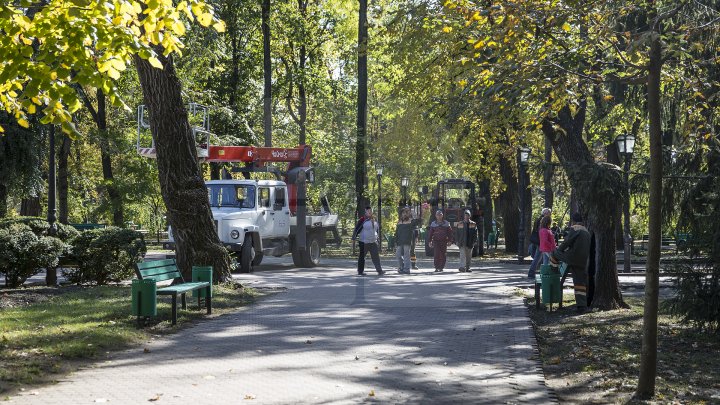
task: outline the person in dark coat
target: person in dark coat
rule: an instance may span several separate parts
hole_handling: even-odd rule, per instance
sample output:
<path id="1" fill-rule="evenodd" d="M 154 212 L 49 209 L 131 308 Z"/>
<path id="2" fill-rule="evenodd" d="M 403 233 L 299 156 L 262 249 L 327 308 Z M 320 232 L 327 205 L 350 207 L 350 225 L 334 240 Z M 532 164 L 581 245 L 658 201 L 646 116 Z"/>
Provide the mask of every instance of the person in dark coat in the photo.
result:
<path id="1" fill-rule="evenodd" d="M 567 273 L 571 273 L 573 280 L 577 313 L 583 313 L 587 311 L 588 262 L 590 250 L 591 236 L 587 229 L 583 223 L 583 219 L 580 213 L 573 213 L 572 218 L 573 224 L 568 231 L 568 233 L 564 240 L 552 253 L 550 259 L 551 265 L 557 266 L 560 261 L 567 263 Z"/>
<path id="2" fill-rule="evenodd" d="M 433 249 L 435 272 L 443 272 L 447 258 L 447 247 L 454 243 L 454 233 L 449 222 L 445 220 L 442 210 L 437 210 L 435 214 L 435 221 L 432 222 L 428 230 L 427 237 L 429 241 L 429 246 Z"/>
<path id="3" fill-rule="evenodd" d="M 459 265 L 459 272 L 471 272 L 470 264 L 471 266 L 472 251 L 478 239 L 478 228 L 476 223 L 471 220 L 471 212 L 467 209 L 464 213 L 464 220 L 457 224 L 456 239 L 460 254 Z"/>

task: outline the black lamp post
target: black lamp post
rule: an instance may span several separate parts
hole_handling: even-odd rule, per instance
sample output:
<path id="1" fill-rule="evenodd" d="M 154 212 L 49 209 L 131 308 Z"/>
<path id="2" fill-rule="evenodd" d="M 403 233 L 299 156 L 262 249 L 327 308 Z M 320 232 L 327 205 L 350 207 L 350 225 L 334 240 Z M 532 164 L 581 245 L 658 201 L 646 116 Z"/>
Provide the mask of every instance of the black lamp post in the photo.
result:
<path id="1" fill-rule="evenodd" d="M 48 205 L 47 220 L 50 226 L 48 234 L 51 236 L 56 236 L 57 232 L 57 226 L 56 222 L 57 218 L 56 213 L 56 176 L 55 153 L 55 125 L 50 125 L 48 129 L 49 151 L 48 161 L 49 165 L 48 180 Z M 46 285 L 53 286 L 57 284 L 57 272 L 56 268 L 46 268 Z"/>
<path id="2" fill-rule="evenodd" d="M 407 189 L 409 185 L 409 179 L 406 177 L 402 177 L 401 180 L 401 190 L 403 198 L 402 200 L 401 207 L 405 207 L 408 203 L 407 198 Z"/>
<path id="3" fill-rule="evenodd" d="M 625 134 L 617 137 L 615 141 L 620 155 L 624 156 L 624 182 L 626 194 L 623 206 L 623 212 L 624 220 L 623 224 L 624 230 L 624 272 L 628 274 L 631 270 L 631 253 L 632 237 L 630 231 L 630 197 L 629 174 L 631 165 L 631 161 L 635 142 L 635 137 L 630 134 Z"/>
<path id="4" fill-rule="evenodd" d="M 378 211 L 377 216 L 378 220 L 379 238 L 378 245 L 379 251 L 382 251 L 382 203 L 381 184 L 381 180 L 383 172 L 383 165 L 378 163 L 376 165 L 378 188 Z"/>
<path id="5" fill-rule="evenodd" d="M 527 186 L 525 183 L 527 163 L 531 149 L 525 146 L 523 147 L 519 147 L 517 151 L 518 175 L 518 181 L 520 197 L 520 215 L 518 237 L 518 258 L 519 262 L 523 262 L 525 255 L 525 250 L 524 246 L 525 240 L 525 203 L 525 190 Z"/>

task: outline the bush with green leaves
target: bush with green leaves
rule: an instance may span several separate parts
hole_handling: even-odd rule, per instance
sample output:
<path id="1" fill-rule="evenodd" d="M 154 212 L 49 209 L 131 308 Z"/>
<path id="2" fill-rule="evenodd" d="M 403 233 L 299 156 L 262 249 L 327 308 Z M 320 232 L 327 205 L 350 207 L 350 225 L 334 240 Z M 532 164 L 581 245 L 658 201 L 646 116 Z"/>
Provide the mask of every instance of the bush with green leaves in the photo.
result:
<path id="1" fill-rule="evenodd" d="M 45 219 L 38 217 L 18 217 L 14 218 L 0 219 L 0 229 L 6 228 L 13 224 L 23 224 L 29 226 L 37 236 L 48 236 L 50 227 L 49 223 Z M 67 243 L 71 243 L 72 240 L 80 234 L 74 227 L 57 222 L 56 224 L 57 230 L 56 237 Z"/>
<path id="2" fill-rule="evenodd" d="M 5 277 L 7 287 L 13 288 L 21 286 L 28 278 L 38 273 L 44 268 L 57 266 L 59 256 L 67 251 L 68 245 L 56 237 L 37 235 L 30 226 L 22 223 L 13 223 L 0 227 L 0 271 Z"/>
<path id="3" fill-rule="evenodd" d="M 95 284 L 100 285 L 127 280 L 134 274 L 134 264 L 140 261 L 146 252 L 146 245 L 142 234 L 136 231 L 114 227 L 109 227 L 81 232 L 73 241 L 71 260 L 77 264 L 78 268 L 69 268 L 63 269 L 63 273 L 70 282 L 80 284 Z"/>

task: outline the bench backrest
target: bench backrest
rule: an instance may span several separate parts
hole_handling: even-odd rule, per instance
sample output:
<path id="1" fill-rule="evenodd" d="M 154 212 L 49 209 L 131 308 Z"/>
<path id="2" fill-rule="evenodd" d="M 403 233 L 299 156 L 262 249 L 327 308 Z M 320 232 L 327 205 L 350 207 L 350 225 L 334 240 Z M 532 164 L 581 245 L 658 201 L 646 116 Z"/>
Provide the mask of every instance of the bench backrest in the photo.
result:
<path id="1" fill-rule="evenodd" d="M 136 274 L 139 279 L 152 278 L 158 281 L 162 281 L 179 278 L 181 282 L 184 282 L 182 276 L 177 267 L 176 260 L 174 259 L 165 259 L 167 260 L 147 261 L 136 264 Z"/>

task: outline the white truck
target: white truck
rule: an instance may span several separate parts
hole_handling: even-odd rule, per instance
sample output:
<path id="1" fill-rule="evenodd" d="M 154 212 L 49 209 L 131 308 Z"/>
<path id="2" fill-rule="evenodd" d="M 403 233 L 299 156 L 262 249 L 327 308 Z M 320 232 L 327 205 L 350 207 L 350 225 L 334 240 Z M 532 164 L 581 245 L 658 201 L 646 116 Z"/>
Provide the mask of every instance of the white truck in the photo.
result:
<path id="1" fill-rule="evenodd" d="M 314 171 L 310 166 L 311 148 L 308 144 L 292 148 L 219 145 L 211 144 L 210 120 L 207 107 L 192 102 L 187 109 L 191 116 L 197 117 L 203 124 L 192 128 L 199 161 L 209 163 L 242 164 L 231 171 L 274 173 L 278 180 L 263 180 L 237 179 L 211 180 L 206 182 L 212 213 L 219 239 L 237 257 L 241 272 L 251 272 L 254 265 L 259 264 L 265 255 L 281 256 L 290 252 L 297 267 L 314 267 L 319 263 L 322 249 L 328 242 L 340 244 L 340 239 L 337 228 L 338 216 L 331 213 L 327 200 L 323 198 L 321 212 L 316 214 L 306 214 L 305 197 L 305 186 L 314 181 Z M 137 151 L 139 155 L 150 158 L 157 158 L 154 139 L 148 136 L 149 123 L 145 106 L 141 105 L 138 109 L 138 128 Z M 168 229 L 169 241 L 163 245 L 168 249 L 175 249 L 172 229 Z M 288 164 L 282 170 L 269 164 Z"/>

